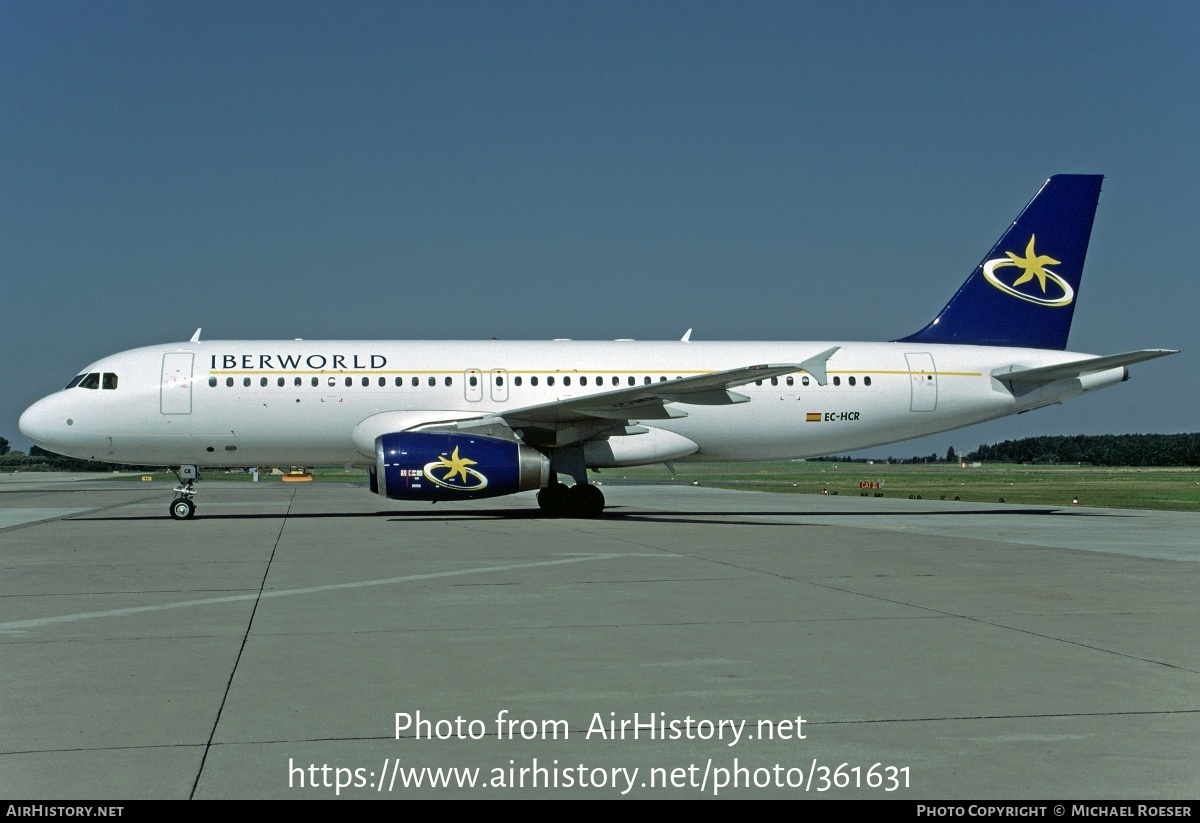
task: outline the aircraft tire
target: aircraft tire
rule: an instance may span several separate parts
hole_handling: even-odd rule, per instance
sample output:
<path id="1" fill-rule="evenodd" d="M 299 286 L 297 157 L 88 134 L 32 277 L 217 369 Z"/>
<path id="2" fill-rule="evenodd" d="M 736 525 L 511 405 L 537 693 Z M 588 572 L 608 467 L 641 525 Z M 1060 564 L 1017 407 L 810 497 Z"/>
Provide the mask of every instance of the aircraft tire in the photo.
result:
<path id="1" fill-rule="evenodd" d="M 558 517 L 565 516 L 568 512 L 570 497 L 569 489 L 563 484 L 555 482 L 549 485 L 538 492 L 537 499 L 539 506 L 544 513 L 552 517 Z"/>
<path id="2" fill-rule="evenodd" d="M 172 518 L 178 520 L 182 520 L 191 519 L 194 515 L 196 506 L 190 499 L 181 497 L 173 500 L 169 507 L 169 511 Z"/>
<path id="3" fill-rule="evenodd" d="M 599 488 L 591 484 L 578 484 L 570 489 L 570 515 L 579 518 L 592 519 L 600 516 L 605 506 L 605 497 Z"/>

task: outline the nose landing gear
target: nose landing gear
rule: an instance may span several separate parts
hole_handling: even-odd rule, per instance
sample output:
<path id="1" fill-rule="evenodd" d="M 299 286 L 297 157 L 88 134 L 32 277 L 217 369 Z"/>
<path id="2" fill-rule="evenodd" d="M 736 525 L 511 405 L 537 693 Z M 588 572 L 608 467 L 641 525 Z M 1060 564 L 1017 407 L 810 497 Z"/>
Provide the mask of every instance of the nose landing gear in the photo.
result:
<path id="1" fill-rule="evenodd" d="M 186 497 L 179 497 L 172 501 L 169 509 L 171 517 L 178 520 L 189 519 L 193 517 L 196 507 L 192 500 Z"/>
<path id="2" fill-rule="evenodd" d="M 174 519 L 179 520 L 191 519 L 194 515 L 196 506 L 192 499 L 196 494 L 194 483 L 198 476 L 197 468 L 193 465 L 185 465 L 175 472 L 180 484 L 174 488 L 174 492 L 178 495 L 171 503 L 169 507 L 170 516 Z"/>

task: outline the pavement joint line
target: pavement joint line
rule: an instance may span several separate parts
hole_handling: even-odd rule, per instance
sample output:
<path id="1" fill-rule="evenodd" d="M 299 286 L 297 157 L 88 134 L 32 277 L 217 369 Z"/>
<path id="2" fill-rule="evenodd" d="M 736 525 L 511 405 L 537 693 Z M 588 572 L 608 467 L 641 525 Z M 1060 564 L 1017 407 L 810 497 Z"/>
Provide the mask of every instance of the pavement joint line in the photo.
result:
<path id="1" fill-rule="evenodd" d="M 663 558 L 664 554 L 599 553 L 554 560 L 481 567 L 337 584 L 219 597 L 55 616 L 0 623 L 0 633 L 10 633 L 62 623 L 75 622 L 90 619 L 129 616 L 142 613 L 255 600 L 395 584 L 487 573 L 629 557 L 648 557 Z"/>
<path id="2" fill-rule="evenodd" d="M 1121 652 L 1095 645 L 1008 625 L 979 617 L 932 607 L 827 583 L 814 579 L 804 578 L 756 568 L 714 558 L 702 558 L 675 551 L 679 556 L 741 570 L 750 573 L 755 573 L 851 595 L 908 607 L 947 617 L 965 620 L 1003 630 L 1016 632 L 1051 641 L 1064 643 L 1086 649 L 1193 674 L 1200 673 L 1195 670 L 1162 661 Z"/>
<path id="3" fill-rule="evenodd" d="M 262 575 L 255 602 L 248 619 L 241 643 L 227 679 L 226 685 L 211 728 L 188 799 L 193 799 L 203 773 L 209 752 L 212 746 L 237 671 L 252 629 L 258 606 L 284 531 L 288 522 L 287 515 L 291 510 L 296 494 L 294 490 L 288 501 L 288 506 L 277 533 L 276 538 Z"/>
<path id="4" fill-rule="evenodd" d="M 68 521 L 77 519 L 86 515 L 118 508 L 146 503 L 158 497 L 156 494 L 155 498 L 146 497 L 137 500 L 120 502 L 96 507 L 67 507 L 73 510 L 69 513 L 25 522 L 5 527 L 0 527 L 0 533 L 12 531 L 42 524 L 52 520 L 63 520 Z M 28 507 L 32 508 L 55 508 L 53 507 Z"/>
<path id="5" fill-rule="evenodd" d="M 1200 715 L 1200 708 L 1129 711 L 1036 713 L 1024 714 L 967 715 L 885 718 L 855 718 L 821 721 L 805 719 L 805 725 L 811 728 L 836 726 L 987 721 L 1009 721 L 1086 718 L 1171 716 L 1178 715 Z M 392 735 L 346 735 L 348 736 L 213 741 L 212 748 L 247 746 L 259 746 L 368 741 L 416 741 L 416 736 L 404 735 L 398 738 Z M 152 749 L 199 748 L 206 744 L 198 742 L 181 742 L 122 746 L 104 746 L 0 751 L 0 757 L 11 755 L 112 751 L 131 751 Z M 583 727 L 568 730 L 571 735 L 583 734 L 587 730 Z M 497 739 L 495 732 L 487 732 L 480 739 Z M 744 719 L 749 725 L 754 718 L 733 718 Z"/>

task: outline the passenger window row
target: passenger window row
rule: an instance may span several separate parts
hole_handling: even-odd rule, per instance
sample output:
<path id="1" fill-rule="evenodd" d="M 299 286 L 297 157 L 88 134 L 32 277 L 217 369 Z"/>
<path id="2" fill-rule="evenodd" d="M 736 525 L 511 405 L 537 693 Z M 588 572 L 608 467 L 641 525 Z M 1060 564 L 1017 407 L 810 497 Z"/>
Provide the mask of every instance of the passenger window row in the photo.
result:
<path id="1" fill-rule="evenodd" d="M 383 376 L 376 378 L 364 376 L 359 380 L 352 376 L 347 376 L 339 382 L 339 377 L 329 376 L 323 381 L 328 388 L 336 388 L 340 384 L 352 388 L 357 382 L 363 387 L 370 387 L 374 382 L 380 387 L 387 387 L 387 378 Z M 296 375 L 291 381 L 292 387 L 301 387 L 305 385 L 305 378 Z M 310 386 L 315 388 L 322 386 L 322 378 L 313 375 L 308 382 Z M 276 387 L 285 387 L 289 382 L 287 378 L 280 376 L 274 380 Z M 264 376 L 257 380 L 259 387 L 268 387 L 272 381 Z M 243 377 L 240 384 L 244 387 L 250 387 L 255 383 L 251 377 Z M 219 382 L 217 376 L 210 376 L 207 383 L 211 387 L 217 387 Z M 224 381 L 225 386 L 232 387 L 236 385 L 235 377 L 226 377 Z M 435 376 L 429 376 L 426 381 L 428 386 L 433 387 L 439 383 Z M 453 385 L 453 377 L 447 376 L 443 378 L 443 385 L 448 387 Z M 411 386 L 416 387 L 421 384 L 420 378 L 414 375 L 411 379 Z M 404 385 L 405 377 L 395 377 L 395 383 L 397 387 Z"/>
<path id="2" fill-rule="evenodd" d="M 873 384 L 870 376 L 864 376 L 861 383 L 868 388 Z M 840 386 L 842 377 L 834 375 L 831 380 L 832 385 L 836 386 Z M 810 386 L 810 376 L 802 376 L 800 380 L 802 386 Z M 786 386 L 794 386 L 794 377 L 789 375 L 784 378 Z M 849 386 L 857 386 L 857 380 L 855 376 L 848 376 L 847 381 Z M 780 385 L 780 378 L 776 377 L 772 377 L 769 382 L 771 386 L 776 386 Z M 754 385 L 761 386 L 764 384 L 764 380 L 757 380 Z"/>
<path id="3" fill-rule="evenodd" d="M 346 387 L 353 387 L 357 382 L 363 387 L 370 387 L 374 382 L 380 387 L 387 387 L 387 377 L 380 376 L 376 379 L 364 375 L 358 380 L 351 376 L 345 376 L 340 383 Z M 419 387 L 423 381 L 417 376 L 408 377 L 398 376 L 393 379 L 396 387 L 408 386 Z M 430 376 L 425 379 L 426 386 L 435 387 L 440 383 L 448 388 L 454 384 L 454 377 L 446 376 L 439 381 L 438 377 Z M 339 385 L 339 377 L 329 376 L 323 380 L 328 388 L 335 388 Z M 597 376 L 592 379 L 591 385 L 607 388 L 604 377 Z M 252 387 L 256 381 L 247 375 L 239 381 L 243 387 Z M 296 376 L 290 382 L 293 387 L 301 387 L 305 385 L 304 377 Z M 276 387 L 286 387 L 289 382 L 287 378 L 280 376 L 274 380 Z M 313 388 L 321 386 L 322 378 L 313 375 L 308 382 Z M 565 375 L 561 377 L 562 386 L 571 387 L 573 380 L 572 375 Z M 585 387 L 589 385 L 589 376 L 580 374 L 577 378 L 580 386 Z M 225 377 L 224 381 L 225 387 L 234 387 L 239 382 L 233 377 Z M 546 386 L 556 386 L 556 375 L 549 375 L 544 378 Z M 522 375 L 513 377 L 513 385 L 520 387 L 526 384 Z M 260 387 L 268 387 L 272 381 L 263 375 L 257 382 Z M 467 383 L 472 387 L 479 385 L 479 378 L 475 375 L 470 375 Z M 529 386 L 536 387 L 541 384 L 538 376 L 529 376 Z M 220 380 L 215 376 L 210 376 L 207 383 L 211 387 L 218 387 Z M 504 376 L 496 375 L 494 379 L 496 387 L 504 386 Z M 611 387 L 620 387 L 621 379 L 616 376 L 611 376 Z M 628 386 L 637 386 L 637 378 L 628 375 L 626 382 Z M 651 376 L 643 376 L 642 385 L 650 385 L 654 382 Z M 667 376 L 658 376 L 658 382 L 667 382 Z"/>

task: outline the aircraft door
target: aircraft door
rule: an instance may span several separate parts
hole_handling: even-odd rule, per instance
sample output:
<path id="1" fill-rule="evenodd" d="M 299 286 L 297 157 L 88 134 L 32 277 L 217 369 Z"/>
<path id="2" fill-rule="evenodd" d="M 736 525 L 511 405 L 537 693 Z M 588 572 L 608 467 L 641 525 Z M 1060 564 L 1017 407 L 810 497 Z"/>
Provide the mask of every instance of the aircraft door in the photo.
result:
<path id="1" fill-rule="evenodd" d="M 482 400 L 483 392 L 483 381 L 482 372 L 478 369 L 467 369 L 464 373 L 464 386 L 466 400 L 473 402 L 477 402 Z"/>
<path id="2" fill-rule="evenodd" d="M 905 353 L 910 376 L 911 397 L 910 410 L 916 412 L 930 412 L 936 410 L 938 392 L 936 368 L 931 354 L 923 352 Z"/>
<path id="3" fill-rule="evenodd" d="M 190 352 L 172 352 L 164 354 L 162 363 L 160 397 L 160 410 L 162 414 L 190 414 L 192 410 L 192 388 L 191 390 L 194 354 Z"/>
<path id="4" fill-rule="evenodd" d="M 490 373 L 491 399 L 496 402 L 504 402 L 508 400 L 508 378 L 507 371 L 503 369 L 492 369 Z"/>

